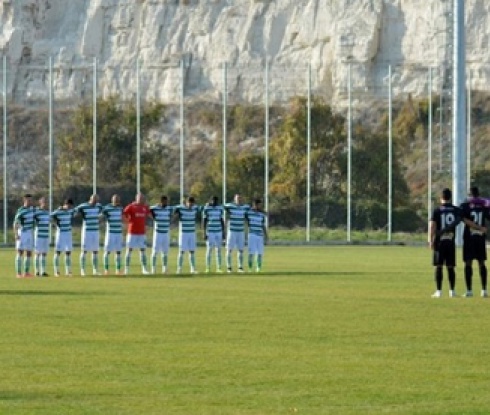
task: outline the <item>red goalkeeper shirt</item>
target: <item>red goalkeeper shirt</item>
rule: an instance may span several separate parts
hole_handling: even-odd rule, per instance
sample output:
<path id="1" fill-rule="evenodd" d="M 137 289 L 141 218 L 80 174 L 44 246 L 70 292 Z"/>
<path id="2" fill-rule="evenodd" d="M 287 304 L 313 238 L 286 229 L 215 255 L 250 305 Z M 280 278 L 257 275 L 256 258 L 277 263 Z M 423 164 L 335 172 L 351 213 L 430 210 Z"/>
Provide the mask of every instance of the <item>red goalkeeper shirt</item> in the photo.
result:
<path id="1" fill-rule="evenodd" d="M 133 202 L 124 208 L 123 212 L 128 222 L 128 233 L 135 235 L 144 235 L 146 228 L 146 218 L 152 213 L 147 205 L 140 204 Z"/>

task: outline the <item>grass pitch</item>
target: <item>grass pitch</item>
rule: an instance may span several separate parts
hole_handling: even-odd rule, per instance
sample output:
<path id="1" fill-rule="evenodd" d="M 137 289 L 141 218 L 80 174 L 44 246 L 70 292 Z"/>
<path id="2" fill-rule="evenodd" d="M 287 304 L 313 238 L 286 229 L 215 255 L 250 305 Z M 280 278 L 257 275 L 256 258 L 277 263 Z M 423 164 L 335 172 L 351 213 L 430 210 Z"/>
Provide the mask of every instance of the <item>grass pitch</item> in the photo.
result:
<path id="1" fill-rule="evenodd" d="M 490 414 L 487 319 L 490 305 L 488 298 L 447 298 L 447 278 L 444 282 L 444 299 L 430 299 L 434 286 L 429 249 L 417 247 L 267 247 L 263 274 L 213 274 L 156 276 L 45 278 L 15 279 L 13 250 L 0 251 L 0 414 L 8 414 L 352 414 Z M 461 264 L 457 270 L 458 292 L 463 293 L 463 274 Z M 198 270 L 203 271 L 203 249 L 198 252 Z M 479 293 L 480 283 L 475 269 L 474 293 Z M 134 271 L 138 272 L 138 258 L 133 257 Z M 175 250 L 170 253 L 175 266 Z"/>

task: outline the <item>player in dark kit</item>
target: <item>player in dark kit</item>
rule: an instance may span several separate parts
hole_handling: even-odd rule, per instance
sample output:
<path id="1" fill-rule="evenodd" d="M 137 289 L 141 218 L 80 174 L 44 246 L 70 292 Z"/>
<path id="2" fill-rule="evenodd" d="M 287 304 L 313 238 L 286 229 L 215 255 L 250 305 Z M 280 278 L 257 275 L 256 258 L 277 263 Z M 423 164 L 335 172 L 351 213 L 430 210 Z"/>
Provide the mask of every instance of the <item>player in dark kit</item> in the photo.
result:
<path id="1" fill-rule="evenodd" d="M 449 294 L 450 297 L 456 297 L 455 287 L 456 277 L 455 271 L 456 261 L 456 251 L 455 238 L 456 228 L 462 221 L 471 228 L 486 232 L 484 227 L 476 224 L 465 217 L 462 209 L 452 204 L 452 193 L 450 189 L 446 188 L 441 192 L 441 205 L 434 209 L 429 225 L 429 239 L 428 241 L 433 252 L 433 264 L 435 267 L 435 273 L 436 291 L 431 297 L 438 298 L 442 297 L 443 266 L 445 265 L 447 270 L 450 289 Z"/>
<path id="2" fill-rule="evenodd" d="M 465 224 L 463 236 L 463 260 L 465 263 L 465 279 L 467 291 L 464 297 L 473 297 L 472 286 L 472 281 L 473 269 L 472 264 L 473 260 L 478 261 L 482 289 L 481 294 L 482 297 L 488 297 L 487 288 L 487 269 L 485 263 L 487 258 L 486 245 L 486 233 L 479 230 L 471 228 Z M 486 201 L 480 198 L 478 187 L 471 187 L 468 199 L 461 206 L 464 213 L 464 217 L 485 228 L 486 220 L 490 220 L 490 211 L 486 206 Z"/>

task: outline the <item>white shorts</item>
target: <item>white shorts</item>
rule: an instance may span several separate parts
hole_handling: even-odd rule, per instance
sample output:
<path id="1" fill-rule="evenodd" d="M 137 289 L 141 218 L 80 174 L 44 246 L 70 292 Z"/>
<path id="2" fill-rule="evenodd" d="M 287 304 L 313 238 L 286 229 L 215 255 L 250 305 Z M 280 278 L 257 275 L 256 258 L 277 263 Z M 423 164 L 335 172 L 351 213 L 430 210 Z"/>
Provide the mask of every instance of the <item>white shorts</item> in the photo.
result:
<path id="1" fill-rule="evenodd" d="M 146 235 L 142 234 L 127 234 L 126 242 L 127 244 L 127 249 L 146 249 Z"/>
<path id="2" fill-rule="evenodd" d="M 39 238 L 39 237 L 35 239 L 35 251 L 38 253 L 47 253 L 49 250 L 49 237 L 43 238 Z"/>
<path id="3" fill-rule="evenodd" d="M 55 245 L 55 250 L 59 252 L 71 252 L 72 250 L 72 233 L 70 232 L 57 232 L 56 236 Z"/>
<path id="4" fill-rule="evenodd" d="M 223 238 L 222 233 L 223 232 L 213 232 L 208 234 L 207 235 L 207 239 L 206 243 L 208 247 L 221 247 Z"/>
<path id="5" fill-rule="evenodd" d="M 121 233 L 106 233 L 105 239 L 104 250 L 107 252 L 121 252 L 123 248 L 123 238 Z"/>
<path id="6" fill-rule="evenodd" d="M 16 240 L 16 249 L 22 251 L 32 251 L 34 247 L 34 244 L 33 235 L 32 231 L 23 231 L 19 230 L 18 233 L 19 237 L 20 238 Z"/>
<path id="7" fill-rule="evenodd" d="M 169 233 L 160 233 L 154 232 L 153 236 L 152 251 L 155 253 L 161 252 L 166 253 L 168 253 L 170 244 L 170 237 Z"/>
<path id="8" fill-rule="evenodd" d="M 196 249 L 196 236 L 195 232 L 183 233 L 181 232 L 179 235 L 179 247 L 180 251 L 195 251 Z"/>
<path id="9" fill-rule="evenodd" d="M 100 246 L 99 245 L 99 231 L 82 231 L 82 238 L 81 249 L 84 251 L 94 252 L 99 251 Z"/>
<path id="10" fill-rule="evenodd" d="M 253 255 L 254 254 L 258 254 L 262 255 L 264 251 L 264 237 L 262 236 L 257 235 L 253 234 L 249 234 L 248 237 L 248 253 Z"/>
<path id="11" fill-rule="evenodd" d="M 244 249 L 245 243 L 245 236 L 244 232 L 236 232 L 230 231 L 229 233 L 228 231 L 227 242 L 227 250 L 231 250 L 236 249 L 241 251 Z"/>

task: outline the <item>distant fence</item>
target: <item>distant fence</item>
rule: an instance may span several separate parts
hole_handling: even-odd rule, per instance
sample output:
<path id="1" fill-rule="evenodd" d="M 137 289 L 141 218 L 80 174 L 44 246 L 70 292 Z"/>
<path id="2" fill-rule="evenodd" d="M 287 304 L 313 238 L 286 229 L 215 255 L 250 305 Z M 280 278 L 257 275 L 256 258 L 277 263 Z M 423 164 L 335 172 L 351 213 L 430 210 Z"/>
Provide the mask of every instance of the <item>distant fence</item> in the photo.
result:
<path id="1" fill-rule="evenodd" d="M 103 127 L 97 113 L 97 100 L 116 94 L 123 100 L 133 100 L 136 104 L 136 116 L 139 121 L 141 103 L 149 99 L 172 105 L 174 122 L 162 135 L 176 142 L 180 149 L 179 168 L 171 179 L 179 184 L 180 197 L 188 193 L 192 183 L 185 177 L 186 149 L 193 137 L 192 109 L 196 102 L 212 103 L 220 108 L 222 121 L 221 137 L 223 150 L 221 167 L 223 171 L 222 196 L 226 198 L 229 192 L 227 180 L 227 127 L 228 109 L 235 105 L 249 104 L 264 107 L 264 131 L 260 149 L 266 154 L 263 179 L 265 208 L 269 210 L 269 179 L 270 109 L 273 105 L 286 105 L 292 97 L 305 97 L 307 104 L 306 114 L 311 115 L 311 97 L 321 97 L 332 104 L 334 111 L 345 116 L 345 144 L 347 184 L 346 197 L 335 206 L 335 215 L 342 215 L 347 241 L 351 240 L 351 229 L 373 226 L 368 220 L 362 225 L 359 207 L 349 191 L 354 163 L 372 163 L 370 159 L 354 160 L 350 151 L 356 140 L 356 127 L 383 113 L 387 118 L 385 128 L 387 169 L 385 173 L 387 199 L 378 201 L 384 206 L 379 212 L 380 218 L 374 226 L 385 229 L 388 242 L 396 228 L 395 220 L 403 215 L 394 209 L 392 176 L 393 156 L 393 128 L 391 116 L 402 104 L 415 100 L 421 100 L 437 109 L 425 115 L 428 132 L 423 134 L 424 146 L 418 147 L 413 159 L 418 168 L 406 177 L 410 188 L 417 187 L 412 180 L 425 182 L 427 195 L 422 200 L 424 215 L 431 211 L 434 200 L 433 193 L 438 191 L 441 183 L 451 184 L 452 102 L 445 69 L 416 66 L 387 66 L 362 77 L 365 66 L 353 61 L 340 62 L 334 76 L 322 73 L 314 65 L 292 66 L 273 65 L 237 66 L 219 64 L 204 68 L 185 59 L 173 63 L 157 64 L 135 62 L 130 67 L 115 67 L 99 65 L 96 60 L 82 60 L 76 64 L 54 63 L 50 60 L 41 66 L 24 65 L 13 67 L 4 56 L 0 86 L 2 92 L 3 138 L 1 170 L 3 191 L 0 222 L 3 227 L 5 242 L 20 195 L 31 190 L 31 175 L 44 177 L 45 187 L 34 191 L 47 191 L 51 208 L 57 205 L 55 168 L 58 127 L 56 121 L 65 116 L 67 109 L 84 105 L 92 108 L 94 126 L 92 134 L 93 143 L 92 190 L 99 192 L 110 184 L 110 179 L 97 177 L 97 165 L 105 161 L 97 158 L 98 129 Z M 304 140 L 305 153 L 309 161 L 306 170 L 307 183 L 303 205 L 293 207 L 290 225 L 305 228 L 305 240 L 309 242 L 311 226 L 328 226 L 330 221 L 321 216 L 328 214 L 313 203 L 310 192 L 311 160 L 311 125 L 307 124 Z M 473 92 L 471 86 L 468 90 L 468 178 L 473 170 L 486 168 L 486 161 L 478 155 L 485 137 L 480 136 L 490 124 L 487 111 L 471 110 Z M 26 107 L 41 114 L 34 142 L 18 120 L 29 116 Z M 142 173 L 138 154 L 133 187 L 128 192 L 139 191 L 142 185 Z M 140 149 L 141 132 L 136 123 L 135 138 Z M 421 131 L 413 131 L 413 142 L 420 140 Z M 415 104 L 412 111 L 420 111 Z M 157 83 L 161 88 L 150 88 Z M 469 70 L 468 83 L 472 82 Z"/>

